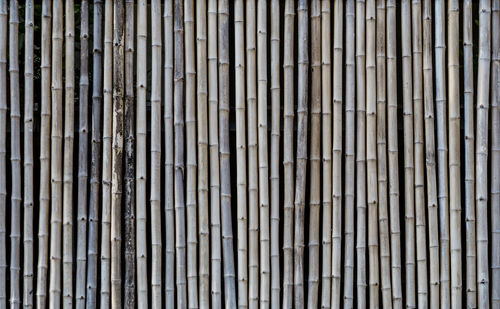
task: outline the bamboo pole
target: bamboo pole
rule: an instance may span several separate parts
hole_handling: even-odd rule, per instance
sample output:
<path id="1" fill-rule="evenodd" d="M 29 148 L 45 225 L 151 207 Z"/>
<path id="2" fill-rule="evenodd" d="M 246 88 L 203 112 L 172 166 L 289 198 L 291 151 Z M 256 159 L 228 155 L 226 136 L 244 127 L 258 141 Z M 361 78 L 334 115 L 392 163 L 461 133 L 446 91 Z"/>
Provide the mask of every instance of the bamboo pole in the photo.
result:
<path id="1" fill-rule="evenodd" d="M 10 150 L 11 172 L 11 177 L 10 181 L 11 187 L 11 208 L 10 257 L 9 261 L 10 267 L 10 309 L 20 308 L 22 303 L 21 288 L 21 221 L 22 185 L 21 162 L 21 111 L 19 81 L 19 70 L 18 43 L 19 37 L 18 32 L 19 24 L 18 7 L 19 5 L 17 0 L 11 0 L 9 10 L 9 74 L 10 96 L 10 116 L 11 134 L 10 139 L 11 145 Z"/>
<path id="2" fill-rule="evenodd" d="M 33 71 L 34 67 L 33 58 L 34 24 L 34 4 L 32 0 L 25 1 L 25 31 L 24 88 L 24 187 L 24 205 L 23 254 L 23 301 L 23 306 L 27 308 L 33 307 L 33 295 L 32 293 L 34 286 L 33 282 L 34 272 L 33 262 L 34 258 L 33 219 L 34 192 L 33 145 L 33 123 L 34 105 Z"/>
<path id="3" fill-rule="evenodd" d="M 101 177 L 101 119 L 102 93 L 102 51 L 103 45 L 102 26 L 103 22 L 102 1 L 94 1 L 93 8 L 93 61 L 92 120 L 91 169 L 89 208 L 88 212 L 89 216 L 87 262 L 88 260 L 87 277 L 86 307 L 93 309 L 97 307 L 97 286 L 98 256 L 99 222 L 99 209 L 98 211 Z"/>
<path id="4" fill-rule="evenodd" d="M 397 62 L 396 11 L 396 4 L 394 0 L 388 0 L 386 6 L 387 28 L 386 26 L 387 42 L 387 124 L 388 144 L 387 144 L 389 167 L 388 173 L 389 177 L 390 232 L 391 256 L 391 277 L 392 299 L 394 308 L 403 308 L 402 300 L 401 263 L 400 220 L 399 205 L 399 174 L 398 151 L 398 103 Z"/>
<path id="5" fill-rule="evenodd" d="M 7 148 L 7 113 L 8 109 L 7 102 L 8 95 L 7 94 L 7 32 L 8 27 L 7 25 L 8 17 L 7 0 L 1 0 L 0 3 L 0 306 L 7 309 L 7 248 L 6 239 L 7 227 L 6 223 L 7 199 L 7 168 L 6 164 Z M 41 34 L 46 34 L 44 26 Z M 45 52 L 44 47 L 41 52 Z M 45 74 L 45 70 L 40 70 Z M 41 177 L 45 176 L 41 173 Z"/>
<path id="6" fill-rule="evenodd" d="M 321 9 L 319 0 L 313 0 L 311 3 L 311 16 L 310 14 L 311 26 L 311 124 L 310 157 L 309 161 L 310 167 L 309 192 L 310 190 L 309 203 L 309 219 L 308 266 L 307 271 L 308 275 L 307 308 L 318 308 L 319 279 L 320 225 L 320 216 L 321 194 L 320 190 L 321 146 L 321 51 Z"/>
<path id="7" fill-rule="evenodd" d="M 477 121 L 476 133 L 477 137 L 476 142 L 476 171 L 477 179 L 476 194 L 477 216 L 477 272 L 478 308 L 489 308 L 490 303 L 489 286 L 488 247 L 488 182 L 487 178 L 488 170 L 488 128 L 490 83 L 491 41 L 491 0 L 480 0 L 479 17 L 479 25 L 480 29 L 478 66 L 477 95 L 476 113 Z M 460 303 L 460 299 L 454 300 L 452 297 L 452 302 Z M 454 274 L 452 270 L 452 287 Z M 452 269 L 454 260 L 452 258 Z"/>
<path id="8" fill-rule="evenodd" d="M 343 303 L 345 308 L 352 308 L 354 300 L 354 216 L 354 200 L 355 187 L 355 105 L 355 46 L 351 43 L 355 41 L 355 5 L 354 0 L 349 0 L 346 2 L 345 21 L 346 33 L 345 38 L 346 42 L 351 42 L 345 46 L 345 120 L 346 133 L 345 144 L 345 194 L 344 229 L 344 288 Z"/>
<path id="9" fill-rule="evenodd" d="M 427 179 L 426 183 L 427 187 L 427 202 L 429 247 L 429 270 L 430 300 L 429 304 L 431 308 L 439 308 L 439 302 L 439 238 L 438 205 L 435 148 L 435 123 L 434 108 L 432 47 L 433 43 L 432 32 L 432 8 L 430 0 L 424 0 L 423 7 L 423 82 L 425 133 L 425 149 L 426 171 Z"/>

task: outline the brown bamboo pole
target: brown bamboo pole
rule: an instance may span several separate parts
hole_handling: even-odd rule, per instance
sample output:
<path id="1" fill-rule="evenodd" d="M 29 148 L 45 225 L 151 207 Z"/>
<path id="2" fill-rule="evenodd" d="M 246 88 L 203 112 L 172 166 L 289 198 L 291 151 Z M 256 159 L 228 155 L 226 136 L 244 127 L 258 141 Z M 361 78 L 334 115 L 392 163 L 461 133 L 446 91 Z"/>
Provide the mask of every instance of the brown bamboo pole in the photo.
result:
<path id="1" fill-rule="evenodd" d="M 310 168 L 309 188 L 310 192 L 309 201 L 309 216 L 308 266 L 307 271 L 308 275 L 307 304 L 307 308 L 318 308 L 319 279 L 320 225 L 320 216 L 321 194 L 320 190 L 321 146 L 321 51 L 321 9 L 319 0 L 313 0 L 310 5 L 311 9 L 310 15 L 311 27 L 311 101 L 310 156 L 309 160 Z"/>
<path id="2" fill-rule="evenodd" d="M 34 180 L 33 175 L 34 175 L 33 164 L 34 160 L 33 155 L 33 113 L 34 106 L 33 71 L 34 67 L 33 60 L 34 22 L 34 4 L 32 0 L 25 1 L 25 31 L 24 86 L 24 176 L 24 203 L 23 212 L 24 210 L 23 247 L 23 307 L 28 308 L 33 307 L 33 294 L 31 293 L 34 287 L 33 283 L 34 271 L 33 263 L 34 257 L 33 222 L 34 188 L 33 184 Z"/>
<path id="3" fill-rule="evenodd" d="M 489 308 L 490 303 L 489 286 L 488 245 L 488 182 L 487 178 L 488 170 L 488 128 L 490 83 L 491 41 L 491 0 L 480 0 L 479 17 L 479 25 L 480 29 L 478 67 L 477 94 L 476 115 L 477 119 L 476 136 L 476 174 L 477 178 L 476 193 L 477 217 L 477 270 L 478 308 Z M 460 299 L 454 300 L 452 297 L 452 303 L 460 304 Z M 452 270 L 452 287 L 454 274 Z M 453 258 L 452 260 L 452 268 L 453 270 Z M 498 31 L 497 27 L 494 31 Z"/>
<path id="4" fill-rule="evenodd" d="M 432 49 L 433 44 L 432 31 L 432 2 L 429 0 L 424 0 L 423 5 L 423 82 L 425 133 L 425 152 L 426 168 L 427 202 L 429 247 L 429 270 L 430 300 L 429 304 L 431 308 L 439 308 L 439 290 L 440 286 L 439 277 L 439 234 L 438 211 L 437 181 L 436 179 L 435 136 L 434 97 L 433 90 L 433 72 Z"/>
<path id="5" fill-rule="evenodd" d="M 0 3 L 0 305 L 3 309 L 7 307 L 7 251 L 6 236 L 7 230 L 6 221 L 7 199 L 7 168 L 6 164 L 7 146 L 7 113 L 8 109 L 7 102 L 7 33 L 8 26 L 7 25 L 8 17 L 7 0 L 1 0 Z M 43 27 L 42 33 L 45 34 Z"/>

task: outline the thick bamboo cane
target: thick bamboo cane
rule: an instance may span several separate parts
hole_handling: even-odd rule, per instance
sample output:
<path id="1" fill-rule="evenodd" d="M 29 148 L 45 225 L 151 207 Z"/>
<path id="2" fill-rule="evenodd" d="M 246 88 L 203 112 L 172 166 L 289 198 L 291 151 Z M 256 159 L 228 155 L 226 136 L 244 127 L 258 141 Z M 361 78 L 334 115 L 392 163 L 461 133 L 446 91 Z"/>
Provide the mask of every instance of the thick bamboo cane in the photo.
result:
<path id="1" fill-rule="evenodd" d="M 24 86 L 24 194 L 24 205 L 23 252 L 23 304 L 25 308 L 33 307 L 33 296 L 32 291 L 34 287 L 33 281 L 34 275 L 34 268 L 33 264 L 34 256 L 33 221 L 34 190 L 33 149 L 33 127 L 34 105 L 33 71 L 34 67 L 33 58 L 34 24 L 34 4 L 32 0 L 25 1 L 25 31 Z"/>
<path id="2" fill-rule="evenodd" d="M 439 308 L 439 234 L 438 211 L 437 181 L 436 179 L 435 136 L 434 96 L 433 91 L 433 72 L 432 49 L 433 42 L 432 35 L 432 2 L 429 0 L 424 0 L 423 7 L 423 84 L 425 129 L 426 167 L 427 202 L 429 246 L 429 268 L 430 300 L 429 304 L 431 308 Z"/>
<path id="3" fill-rule="evenodd" d="M 319 0 L 312 0 L 311 5 L 310 19 L 311 23 L 311 124 L 310 157 L 309 162 L 310 168 L 309 189 L 310 193 L 309 200 L 309 217 L 308 228 L 309 232 L 308 251 L 308 266 L 307 271 L 308 275 L 307 304 L 307 308 L 318 308 L 318 302 L 319 278 L 320 229 L 321 181 L 321 174 L 320 170 L 321 166 L 321 69 L 321 9 Z"/>
<path id="4" fill-rule="evenodd" d="M 488 247 L 488 136 L 489 98 L 490 90 L 491 34 L 491 0 L 481 0 L 479 11 L 479 46 L 477 92 L 476 115 L 477 119 L 476 136 L 476 171 L 477 179 L 476 194 L 477 216 L 477 290 L 478 308 L 489 308 L 490 303 L 489 286 Z M 452 298 L 452 303 L 460 304 L 460 300 Z M 452 270 L 452 288 L 453 286 L 453 279 L 455 275 Z M 452 269 L 454 264 L 452 258 Z M 462 279 L 459 276 L 456 280 Z M 493 30 L 497 32 L 498 28 Z M 460 259 L 459 255 L 456 259 Z M 460 264 L 456 267 L 461 267 Z"/>
<path id="5" fill-rule="evenodd" d="M 11 204 L 10 208 L 11 220 L 10 225 L 11 229 L 10 236 L 10 298 L 9 300 L 11 309 L 20 308 L 22 303 L 21 288 L 21 222 L 22 184 L 21 161 L 21 110 L 19 80 L 19 64 L 18 49 L 19 37 L 18 33 L 19 25 L 19 18 L 18 13 L 19 5 L 17 0 L 11 0 L 9 10 L 9 69 L 10 101 L 10 123 L 11 127 L 10 144 L 11 177 L 10 181 L 11 187 Z"/>
<path id="6" fill-rule="evenodd" d="M 88 244 L 87 257 L 88 264 L 87 273 L 86 307 L 93 309 L 97 307 L 97 281 L 98 261 L 99 217 L 99 201 L 101 178 L 101 121 L 102 91 L 102 72 L 102 53 L 103 45 L 102 26 L 103 22 L 102 1 L 94 1 L 93 10 L 93 70 L 92 117 L 91 170 L 89 208 Z"/>
<path id="7" fill-rule="evenodd" d="M 345 46 L 345 107 L 345 125 L 346 129 L 345 150 L 345 194 L 344 229 L 344 288 L 343 303 L 345 308 L 353 308 L 354 298 L 354 227 L 355 179 L 355 87 L 355 46 L 351 43 L 355 41 L 355 4 L 354 0 L 348 0 L 346 4 L 345 19 L 345 25 L 346 33 L 345 38 L 346 42 L 352 42 Z"/>
<path id="8" fill-rule="evenodd" d="M 8 109 L 7 102 L 8 95 L 7 88 L 7 31 L 8 27 L 7 25 L 8 17 L 7 0 L 1 0 L 0 3 L 0 306 L 7 309 L 7 251 L 6 236 L 7 228 L 6 224 L 7 198 L 7 168 L 6 164 L 7 146 L 7 113 Z M 42 33 L 46 35 L 45 27 L 43 27 Z M 43 45 L 42 51 L 45 51 L 46 44 Z M 46 0 L 43 5 L 47 5 Z M 45 73 L 45 69 L 40 70 Z M 46 176 L 41 173 L 41 177 Z M 41 191 L 41 195 L 46 192 Z M 43 22 L 46 19 L 42 18 Z M 40 259 L 43 257 L 40 254 Z"/>

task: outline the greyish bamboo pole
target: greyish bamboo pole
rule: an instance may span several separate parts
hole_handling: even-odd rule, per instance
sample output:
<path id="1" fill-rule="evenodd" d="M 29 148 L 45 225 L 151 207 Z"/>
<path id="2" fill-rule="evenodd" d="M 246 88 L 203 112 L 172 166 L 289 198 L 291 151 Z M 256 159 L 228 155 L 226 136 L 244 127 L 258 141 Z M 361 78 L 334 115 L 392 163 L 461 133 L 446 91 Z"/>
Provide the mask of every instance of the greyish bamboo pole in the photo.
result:
<path id="1" fill-rule="evenodd" d="M 34 21 L 34 4 L 32 0 L 25 1 L 25 38 L 24 97 L 24 196 L 24 205 L 23 252 L 23 304 L 25 308 L 33 307 L 33 287 L 34 269 L 33 265 L 34 255 L 33 223 L 34 187 L 34 174 L 33 165 L 34 161 L 33 154 L 33 127 L 34 99 L 33 76 L 34 65 L 33 61 Z"/>
<path id="2" fill-rule="evenodd" d="M 10 298 L 9 300 L 11 309 L 20 308 L 22 304 L 21 287 L 21 221 L 22 185 L 21 162 L 21 110 L 19 80 L 19 63 L 18 50 L 19 36 L 18 32 L 19 26 L 19 18 L 18 13 L 19 5 L 17 0 L 11 0 L 9 10 L 9 74 L 10 96 L 10 122 L 11 128 L 10 145 L 11 177 L 10 181 L 11 187 L 11 207 L 10 257 L 9 261 L 10 267 Z"/>
<path id="3" fill-rule="evenodd" d="M 53 3 L 52 52 L 52 78 L 51 85 L 52 101 L 51 144 L 51 194 L 50 261 L 49 304 L 51 308 L 61 308 L 61 253 L 62 249 L 61 238 L 61 225 L 63 217 L 62 211 L 63 187 L 62 166 L 63 144 L 63 127 L 62 108 L 63 102 L 63 77 L 62 73 L 63 67 L 62 61 L 63 55 L 63 5 L 62 0 L 55 0 Z"/>
<path id="4" fill-rule="evenodd" d="M 476 136 L 476 171 L 477 179 L 476 194 L 477 216 L 477 270 L 478 308 L 489 308 L 490 303 L 489 286 L 488 245 L 488 139 L 488 128 L 490 83 L 491 41 L 491 0 L 481 0 L 479 11 L 479 25 L 480 29 L 478 67 L 477 94 L 476 115 L 477 119 Z M 452 303 L 460 304 L 460 299 L 454 300 L 452 297 Z M 452 270 L 452 280 L 455 275 Z M 498 28 L 493 30 L 498 32 Z"/>
<path id="5" fill-rule="evenodd" d="M 321 59 L 321 9 L 319 0 L 313 0 L 311 3 L 311 11 L 310 15 L 311 25 L 311 123 L 310 133 L 311 135 L 310 146 L 310 156 L 309 161 L 310 169 L 309 188 L 310 192 L 309 201 L 309 217 L 308 228 L 309 232 L 308 251 L 308 266 L 307 271 L 308 275 L 307 300 L 307 308 L 318 308 L 319 276 L 320 228 L 321 182 L 320 183 L 321 153 Z"/>
<path id="6" fill-rule="evenodd" d="M 450 270 L 449 223 L 448 190 L 448 154 L 446 106 L 446 94 L 445 43 L 444 39 L 446 34 L 445 29 L 445 7 L 444 0 L 436 0 L 434 4 L 435 12 L 435 50 L 436 80 L 436 108 L 437 130 L 438 168 L 438 191 L 439 213 L 440 241 L 440 303 L 441 307 L 446 308 L 450 306 Z"/>
<path id="7" fill-rule="evenodd" d="M 432 33 L 432 2 L 429 0 L 424 0 L 423 7 L 423 82 L 425 133 L 425 144 L 426 152 L 425 156 L 427 181 L 426 182 L 428 223 L 429 251 L 429 268 L 430 300 L 429 304 L 431 308 L 439 308 L 439 303 L 439 234 L 438 211 L 437 181 L 436 179 L 435 136 L 434 97 L 433 88 L 433 72 L 432 49 L 433 42 Z"/>
<path id="8" fill-rule="evenodd" d="M 346 42 L 351 42 L 345 46 L 345 77 L 345 125 L 346 129 L 345 150 L 345 194 L 344 229 L 344 288 L 343 303 L 345 308 L 352 308 L 354 301 L 354 234 L 354 206 L 355 200 L 354 196 L 355 190 L 355 101 L 355 47 L 352 42 L 355 42 L 355 4 L 354 0 L 348 0 L 346 4 L 345 18 L 346 32 L 345 38 Z"/>
<path id="9" fill-rule="evenodd" d="M 401 273 L 401 254 L 399 198 L 399 174 L 398 151 L 398 103 L 397 62 L 396 7 L 395 0 L 387 0 L 386 9 L 387 25 L 386 29 L 387 39 L 387 115 L 388 143 L 387 148 L 388 152 L 389 168 L 388 172 L 389 178 L 390 229 L 391 257 L 391 283 L 393 307 L 397 309 L 403 307 Z"/>
<path id="10" fill-rule="evenodd" d="M 8 17 L 7 0 L 0 0 L 0 305 L 3 309 L 7 307 L 7 253 L 6 235 L 7 231 L 6 221 L 7 199 L 7 168 L 6 164 L 7 148 L 7 113 L 8 109 L 7 102 L 8 95 L 7 94 L 7 31 L 8 27 L 7 25 Z M 45 26 L 42 29 L 42 35 L 46 35 Z M 42 67 L 41 72 L 46 73 Z M 46 45 L 42 43 L 42 46 L 46 48 Z M 41 173 L 41 178 L 45 175 Z M 41 191 L 41 195 L 46 192 Z M 45 0 L 43 5 L 47 4 Z M 43 47 L 42 51 L 46 50 Z M 40 259 L 43 257 L 40 254 Z M 45 20 L 42 16 L 44 22 Z"/>

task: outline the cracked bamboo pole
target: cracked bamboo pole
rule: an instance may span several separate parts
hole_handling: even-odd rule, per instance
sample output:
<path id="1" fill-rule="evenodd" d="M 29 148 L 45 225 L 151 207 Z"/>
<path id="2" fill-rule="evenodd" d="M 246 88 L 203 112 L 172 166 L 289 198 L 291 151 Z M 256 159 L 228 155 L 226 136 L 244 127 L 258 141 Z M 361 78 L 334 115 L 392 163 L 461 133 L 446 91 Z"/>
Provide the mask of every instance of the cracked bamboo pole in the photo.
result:
<path id="1" fill-rule="evenodd" d="M 6 163 L 7 149 L 7 113 L 8 109 L 7 102 L 8 95 L 7 88 L 7 41 L 8 17 L 7 0 L 0 0 L 0 306 L 7 309 L 7 246 L 6 239 L 7 227 L 6 222 L 7 200 L 7 167 Z M 42 59 L 45 59 L 46 44 L 42 44 Z M 46 88 L 42 89 L 42 104 L 46 103 L 45 101 L 46 97 L 44 96 Z M 46 27 L 42 27 L 42 35 L 45 36 L 47 35 Z M 42 185 L 41 190 L 40 196 L 47 192 L 42 190 L 44 188 Z M 43 14 L 48 0 L 43 2 L 44 6 Z M 47 71 L 43 69 L 43 61 L 42 64 L 42 75 Z M 41 178 L 45 176 L 42 172 Z M 45 17 L 41 19 L 45 22 Z M 42 259 L 42 254 L 39 258 Z"/>

